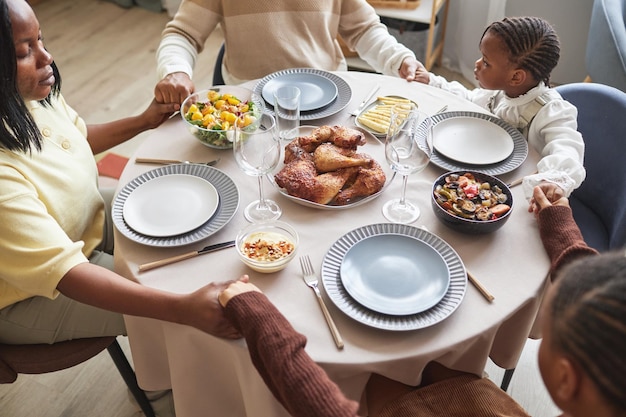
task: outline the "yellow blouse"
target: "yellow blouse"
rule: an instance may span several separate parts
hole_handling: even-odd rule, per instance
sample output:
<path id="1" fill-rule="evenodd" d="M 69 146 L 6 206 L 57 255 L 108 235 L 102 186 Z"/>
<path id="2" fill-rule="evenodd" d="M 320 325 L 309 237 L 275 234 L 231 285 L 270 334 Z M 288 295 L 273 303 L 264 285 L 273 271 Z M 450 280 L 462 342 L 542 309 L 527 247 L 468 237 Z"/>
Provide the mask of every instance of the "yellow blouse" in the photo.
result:
<path id="1" fill-rule="evenodd" d="M 88 257 L 102 240 L 104 220 L 104 203 L 98 189 L 96 162 L 86 139 L 87 131 L 85 123 L 61 96 L 49 106 L 43 106 L 37 101 L 26 103 L 44 138 L 42 150 L 29 153 L 18 153 L 0 149 L 0 308 L 37 295 L 53 298 L 58 295 L 57 284 L 68 271 L 79 263 L 88 262 Z"/>

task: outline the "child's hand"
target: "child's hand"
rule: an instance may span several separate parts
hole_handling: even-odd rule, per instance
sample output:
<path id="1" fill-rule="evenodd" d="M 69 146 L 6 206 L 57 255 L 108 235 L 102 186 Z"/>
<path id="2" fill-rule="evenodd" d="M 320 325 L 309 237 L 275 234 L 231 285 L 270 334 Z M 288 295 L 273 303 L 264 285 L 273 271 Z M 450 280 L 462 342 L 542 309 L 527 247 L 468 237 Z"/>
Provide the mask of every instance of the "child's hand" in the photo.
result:
<path id="1" fill-rule="evenodd" d="M 408 81 L 417 81 L 428 84 L 429 80 L 429 74 L 421 62 L 411 58 L 406 58 L 402 63 L 399 72 L 400 76 Z"/>
<path id="2" fill-rule="evenodd" d="M 249 278 L 247 275 L 243 275 L 239 280 L 232 283 L 225 289 L 219 294 L 218 298 L 221 305 L 225 307 L 230 300 L 234 297 L 243 293 L 255 291 L 257 292 L 261 292 L 261 290 L 253 284 L 249 283 Z"/>
<path id="3" fill-rule="evenodd" d="M 430 78 L 430 74 L 426 69 L 426 68 L 422 66 L 416 70 L 415 75 L 414 81 L 419 82 L 426 84 L 429 84 Z"/>
<path id="4" fill-rule="evenodd" d="M 533 196 L 531 199 L 528 211 L 537 215 L 540 210 L 548 206 L 557 205 L 569 207 L 569 200 L 565 197 L 562 189 L 558 185 L 548 182 L 544 182 L 539 185 L 535 186 L 533 190 Z"/>

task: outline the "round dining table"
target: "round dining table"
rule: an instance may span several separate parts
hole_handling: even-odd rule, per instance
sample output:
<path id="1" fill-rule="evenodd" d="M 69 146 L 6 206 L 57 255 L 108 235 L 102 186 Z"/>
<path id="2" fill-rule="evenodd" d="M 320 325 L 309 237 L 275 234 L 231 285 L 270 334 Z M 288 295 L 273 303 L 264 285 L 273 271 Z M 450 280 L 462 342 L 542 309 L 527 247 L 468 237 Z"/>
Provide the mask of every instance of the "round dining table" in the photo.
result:
<path id="1" fill-rule="evenodd" d="M 225 225 L 205 239 L 181 246 L 161 247 L 144 244 L 115 230 L 115 272 L 143 285 L 177 293 L 191 292 L 209 283 L 235 279 L 244 274 L 265 293 L 296 329 L 308 338 L 306 351 L 328 374 L 350 399 L 363 402 L 364 388 L 371 374 L 376 373 L 409 385 L 418 385 L 425 365 L 433 360 L 451 368 L 481 375 L 489 357 L 499 366 L 508 369 L 515 367 L 527 338 L 531 335 L 541 300 L 548 283 L 549 260 L 542 245 L 534 216 L 526 211 L 528 204 L 521 186 L 511 187 L 514 204 L 509 220 L 502 228 L 490 234 L 470 235 L 454 231 L 439 221 L 430 206 L 432 184 L 445 170 L 432 163 L 422 172 L 408 176 L 407 198 L 418 204 L 422 214 L 412 226 L 428 230 L 452 247 L 464 265 L 495 298 L 490 302 L 471 284 L 465 281 L 462 299 L 454 311 L 443 320 L 424 328 L 387 330 L 368 325 L 343 312 L 329 297 L 320 281 L 322 294 L 345 344 L 343 349 L 337 349 L 313 291 L 306 285 L 297 258 L 279 272 L 264 274 L 255 272 L 242 263 L 233 247 L 141 272 L 138 267 L 142 264 L 198 250 L 209 244 L 234 240 L 238 231 L 248 224 L 243 215 L 243 208 L 258 197 L 258 182 L 239 168 L 231 150 L 217 150 L 204 146 L 191 134 L 182 118 L 177 115 L 152 132 L 139 147 L 122 172 L 118 192 L 134 179 L 160 166 L 135 163 L 136 157 L 201 162 L 220 158 L 215 167 L 236 183 L 239 198 L 237 211 Z M 245 341 L 220 339 L 188 326 L 126 315 L 127 331 L 138 382 L 144 390 L 172 389 L 177 417 L 197 417 L 209 415 L 236 417 L 288 416 L 266 387 L 250 361 Z M 293 226 L 299 234 L 297 257 L 308 254 L 319 277 L 325 256 L 336 241 L 353 230 L 370 225 L 388 223 L 381 211 L 383 203 L 401 194 L 401 178 L 397 175 L 377 197 L 366 203 L 343 209 L 322 209 L 301 204 L 281 194 L 276 186 L 265 180 L 264 193 L 282 207 L 282 220 Z M 447 110 L 486 113 L 484 109 L 442 90 L 419 83 L 373 73 L 353 72 L 335 72 L 349 87 L 350 97 L 343 109 L 325 118 L 303 122 L 308 125 L 337 125 L 355 127 L 352 113 L 375 86 L 380 86 L 377 96 L 398 95 L 414 100 L 421 110 L 432 115 L 447 105 Z M 539 154 L 529 148 L 528 156 L 520 166 L 498 177 L 507 183 L 535 172 Z M 383 140 L 366 133 L 368 153 L 382 165 L 386 165 Z M 252 90 L 257 82 L 243 84 Z"/>

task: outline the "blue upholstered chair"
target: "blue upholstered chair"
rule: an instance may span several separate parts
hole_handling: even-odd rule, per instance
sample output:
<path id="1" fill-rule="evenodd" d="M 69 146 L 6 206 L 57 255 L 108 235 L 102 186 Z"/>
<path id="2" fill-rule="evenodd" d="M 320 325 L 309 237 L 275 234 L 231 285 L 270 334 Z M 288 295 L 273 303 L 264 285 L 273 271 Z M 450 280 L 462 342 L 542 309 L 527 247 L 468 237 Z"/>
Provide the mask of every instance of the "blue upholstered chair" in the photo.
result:
<path id="1" fill-rule="evenodd" d="M 588 80 L 612 86 L 626 92 L 626 0 L 595 0 L 593 6 L 585 58 Z"/>
<path id="2" fill-rule="evenodd" d="M 598 250 L 603 251 L 620 248 L 626 246 L 626 93 L 615 88 L 601 84 L 591 83 L 574 83 L 560 86 L 556 88 L 563 98 L 578 107 L 578 130 L 582 133 L 585 143 L 585 158 L 584 163 L 587 173 L 587 177 L 581 186 L 572 193 L 570 201 L 575 219 L 580 228 L 587 243 Z"/>
<path id="3" fill-rule="evenodd" d="M 626 246 L 626 164 L 624 160 L 626 156 L 626 93 L 610 86 L 594 83 L 575 83 L 558 86 L 556 89 L 564 99 L 578 107 L 578 129 L 585 140 L 585 159 L 584 163 L 587 173 L 586 179 L 581 186 L 572 193 L 569 200 L 575 220 L 582 232 L 584 238 L 588 245 L 600 251 L 616 249 Z M 500 388 L 507 390 L 515 369 L 506 369 Z"/>

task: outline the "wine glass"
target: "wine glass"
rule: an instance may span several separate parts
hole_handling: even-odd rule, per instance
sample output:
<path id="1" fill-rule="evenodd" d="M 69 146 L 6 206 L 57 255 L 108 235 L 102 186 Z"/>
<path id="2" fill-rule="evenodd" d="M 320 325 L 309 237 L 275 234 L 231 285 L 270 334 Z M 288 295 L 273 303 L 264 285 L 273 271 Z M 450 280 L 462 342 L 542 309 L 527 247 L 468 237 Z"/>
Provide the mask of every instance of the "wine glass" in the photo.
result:
<path id="1" fill-rule="evenodd" d="M 240 168 L 248 175 L 258 177 L 259 198 L 248 205 L 244 211 L 245 218 L 251 222 L 260 222 L 278 219 L 282 215 L 282 211 L 275 201 L 264 198 L 263 187 L 263 177 L 277 166 L 281 155 L 281 145 L 277 133 L 275 118 L 267 113 L 244 113 L 238 117 L 236 122 L 233 149 L 235 159 Z"/>
<path id="2" fill-rule="evenodd" d="M 382 209 L 384 215 L 390 222 L 407 224 L 415 222 L 420 217 L 420 209 L 413 203 L 405 199 L 408 176 L 423 170 L 429 162 L 432 152 L 432 121 L 425 113 L 418 111 L 414 104 L 396 104 L 391 111 L 391 120 L 385 143 L 385 156 L 393 171 L 402 175 L 402 190 L 400 198 L 393 199 L 385 203 Z"/>

